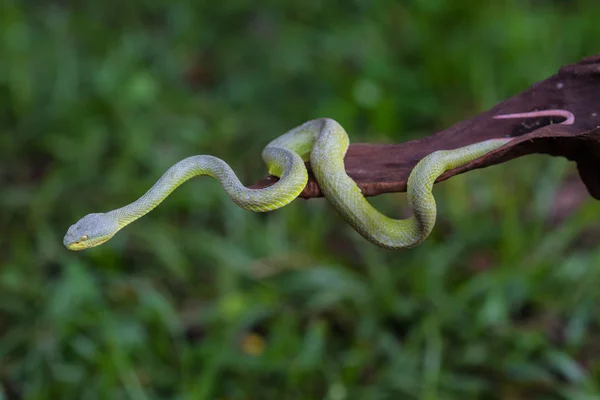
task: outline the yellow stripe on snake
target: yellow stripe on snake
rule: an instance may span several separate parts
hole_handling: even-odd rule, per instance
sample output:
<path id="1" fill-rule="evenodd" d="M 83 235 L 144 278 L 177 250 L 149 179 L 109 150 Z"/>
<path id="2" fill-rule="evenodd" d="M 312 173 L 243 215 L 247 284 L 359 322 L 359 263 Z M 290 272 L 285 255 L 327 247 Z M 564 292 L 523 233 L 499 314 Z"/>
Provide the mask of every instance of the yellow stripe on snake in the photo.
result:
<path id="1" fill-rule="evenodd" d="M 309 159 L 316 179 L 324 195 L 343 218 L 361 235 L 378 246 L 393 249 L 413 247 L 424 241 L 432 230 L 436 219 L 436 203 L 431 192 L 435 180 L 445 171 L 465 164 L 507 143 L 511 138 L 491 139 L 453 150 L 436 151 L 423 158 L 411 172 L 407 185 L 408 202 L 413 212 L 412 217 L 402 220 L 392 219 L 378 212 L 365 198 L 356 184 L 345 172 L 344 157 L 349 145 L 349 138 L 342 126 L 332 119 L 318 119 L 304 123 L 275 139 L 264 148 L 262 155 L 270 173 L 280 178 L 274 185 L 261 189 L 249 189 L 242 184 L 228 164 L 218 158 L 207 155 L 192 156 L 175 164 L 140 198 L 127 206 L 104 213 L 88 214 L 68 229 L 63 242 L 69 250 L 81 250 L 99 245 L 109 240 L 121 229 L 149 212 L 164 200 L 173 190 L 192 177 L 207 175 L 219 180 L 228 196 L 243 209 L 259 212 L 271 211 L 287 205 L 299 195 L 309 180 L 304 161 Z M 519 117 L 538 116 L 540 112 L 512 114 L 497 117 Z"/>

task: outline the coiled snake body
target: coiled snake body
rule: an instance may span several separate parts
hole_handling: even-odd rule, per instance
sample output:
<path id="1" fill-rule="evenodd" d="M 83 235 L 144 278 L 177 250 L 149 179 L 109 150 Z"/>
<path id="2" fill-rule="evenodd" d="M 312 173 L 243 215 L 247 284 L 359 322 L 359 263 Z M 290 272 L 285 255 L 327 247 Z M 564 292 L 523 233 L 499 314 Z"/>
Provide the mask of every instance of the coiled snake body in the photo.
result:
<path id="1" fill-rule="evenodd" d="M 510 138 L 492 139 L 456 149 L 436 151 L 423 158 L 414 168 L 408 179 L 407 194 L 413 216 L 404 220 L 396 220 L 383 215 L 369 204 L 354 181 L 345 173 L 344 156 L 349 145 L 348 135 L 338 123 L 331 119 L 318 119 L 304 123 L 272 141 L 265 148 L 262 155 L 270 173 L 281 178 L 274 185 L 261 189 L 249 189 L 242 184 L 228 164 L 218 158 L 207 155 L 192 156 L 175 164 L 140 198 L 127 206 L 104 213 L 88 214 L 68 229 L 63 242 L 69 250 L 81 250 L 99 245 L 107 241 L 119 230 L 149 212 L 165 199 L 174 189 L 192 177 L 206 175 L 211 176 L 219 180 L 229 197 L 243 209 L 260 212 L 270 211 L 287 205 L 299 195 L 307 183 L 308 176 L 304 161 L 309 159 L 316 179 L 323 193 L 342 217 L 361 235 L 378 246 L 393 249 L 417 246 L 426 238 L 433 228 L 436 218 L 436 203 L 431 192 L 434 182 L 444 171 L 467 163 L 507 143 Z M 498 118 L 540 116 L 544 112 L 503 115 Z M 555 111 L 551 115 L 561 115 Z"/>

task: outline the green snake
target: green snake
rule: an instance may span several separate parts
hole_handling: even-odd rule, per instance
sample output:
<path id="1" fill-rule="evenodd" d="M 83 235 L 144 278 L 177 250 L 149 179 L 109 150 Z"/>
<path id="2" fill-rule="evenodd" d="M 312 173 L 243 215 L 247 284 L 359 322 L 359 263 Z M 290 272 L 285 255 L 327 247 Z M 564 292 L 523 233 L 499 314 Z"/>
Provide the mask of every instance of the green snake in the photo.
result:
<path id="1" fill-rule="evenodd" d="M 433 183 L 444 171 L 463 165 L 505 145 L 513 138 L 500 138 L 487 140 L 456 149 L 435 151 L 422 159 L 412 170 L 407 183 L 408 201 L 413 213 L 410 218 L 400 220 L 389 218 L 378 211 L 365 199 L 356 183 L 345 173 L 344 158 L 349 145 L 349 138 L 343 127 L 334 120 L 325 118 L 309 121 L 289 131 L 271 142 L 263 149 L 262 157 L 270 173 L 280 178 L 273 186 L 260 189 L 246 188 L 239 180 L 229 165 L 220 159 L 209 155 L 199 155 L 186 158 L 169 168 L 145 194 L 129 205 L 104 213 L 89 213 L 68 229 L 63 242 L 69 250 L 81 250 L 97 246 L 109 240 L 121 229 L 151 211 L 181 184 L 193 177 L 207 175 L 218 179 L 231 200 L 244 209 L 259 212 L 271 211 L 286 205 L 299 196 L 308 181 L 308 175 L 304 162 L 309 159 L 315 177 L 324 195 L 337 211 L 355 230 L 372 243 L 385 248 L 394 249 L 414 247 L 424 241 L 433 229 L 436 218 L 436 204 L 432 192 Z M 558 115 L 567 118 L 562 124 L 574 123 L 571 112 L 560 110 L 545 110 L 527 113 L 499 115 L 494 118 L 521 118 Z"/>

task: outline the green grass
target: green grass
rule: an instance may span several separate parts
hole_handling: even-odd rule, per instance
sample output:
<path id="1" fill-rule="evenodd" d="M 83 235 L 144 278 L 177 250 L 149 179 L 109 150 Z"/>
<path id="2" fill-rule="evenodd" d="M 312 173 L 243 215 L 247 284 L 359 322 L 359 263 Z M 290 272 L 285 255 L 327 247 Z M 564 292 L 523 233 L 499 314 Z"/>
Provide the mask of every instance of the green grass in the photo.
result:
<path id="1" fill-rule="evenodd" d="M 176 191 L 160 207 L 98 249 L 72 254 L 61 245 L 68 226 L 87 213 L 111 210 L 137 198 L 173 163 L 192 154 L 213 154 L 227 160 L 248 184 L 265 175 L 259 152 L 270 140 L 308 119 L 331 116 L 346 128 L 354 142 L 395 143 L 430 134 L 484 110 L 556 72 L 560 66 L 598 52 L 600 5 L 595 1 L 390 1 L 214 2 L 129 1 L 83 4 L 6 0 L 0 10 L 0 399 L 559 399 L 582 400 L 600 399 L 600 291 L 599 204 L 590 198 L 557 222 L 552 207 L 563 183 L 576 171 L 563 159 L 530 156 L 460 176 L 436 186 L 440 219 L 431 237 L 415 250 L 387 251 L 375 247 L 353 232 L 322 199 L 299 201 L 273 213 L 255 214 L 237 209 L 213 180 L 193 180 Z M 387 215 L 401 216 L 404 194 L 393 194 L 371 199 Z"/>

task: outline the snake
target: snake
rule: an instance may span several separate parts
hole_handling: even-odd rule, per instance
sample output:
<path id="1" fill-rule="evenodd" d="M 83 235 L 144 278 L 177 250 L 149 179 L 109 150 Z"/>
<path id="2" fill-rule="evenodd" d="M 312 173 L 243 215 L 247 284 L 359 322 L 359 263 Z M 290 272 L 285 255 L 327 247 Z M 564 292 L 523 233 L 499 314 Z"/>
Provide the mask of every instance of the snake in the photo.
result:
<path id="1" fill-rule="evenodd" d="M 420 244 L 429 236 L 435 224 L 437 213 L 436 203 L 432 193 L 433 186 L 438 177 L 447 170 L 461 166 L 505 145 L 514 138 L 508 137 L 490 139 L 454 149 L 434 151 L 421 159 L 412 170 L 407 181 L 407 199 L 413 215 L 405 219 L 395 219 L 382 214 L 368 202 L 355 182 L 346 172 L 343 159 L 349 146 L 349 137 L 343 127 L 333 119 L 322 118 L 305 122 L 273 140 L 263 149 L 262 156 L 270 174 L 280 178 L 272 186 L 259 189 L 247 188 L 240 181 L 232 169 L 225 161 L 210 155 L 197 155 L 186 158 L 171 166 L 144 195 L 126 206 L 103 213 L 90 213 L 69 227 L 62 242 L 67 248 L 75 251 L 91 248 L 105 243 L 119 231 L 155 208 L 183 183 L 196 176 L 211 176 L 219 181 L 229 198 L 243 209 L 258 212 L 267 212 L 283 207 L 298 197 L 308 182 L 308 172 L 304 162 L 309 161 L 316 180 L 324 196 L 342 218 L 362 236 L 377 246 L 389 249 L 411 248 Z M 572 124 L 574 120 L 573 114 L 565 110 L 544 110 L 531 112 L 497 115 L 493 118 L 527 118 L 545 116 L 560 116 L 566 118 L 561 124 Z"/>

